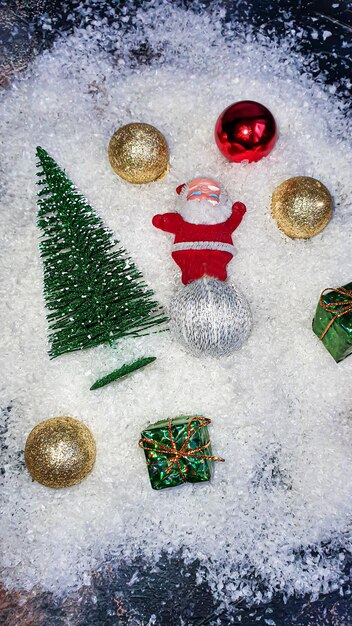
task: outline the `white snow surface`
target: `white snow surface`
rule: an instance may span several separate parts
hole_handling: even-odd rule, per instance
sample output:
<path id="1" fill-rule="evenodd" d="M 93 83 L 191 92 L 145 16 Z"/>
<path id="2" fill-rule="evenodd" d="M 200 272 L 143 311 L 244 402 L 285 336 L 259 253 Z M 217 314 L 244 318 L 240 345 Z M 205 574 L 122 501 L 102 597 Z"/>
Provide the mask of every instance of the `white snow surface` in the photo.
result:
<path id="1" fill-rule="evenodd" d="M 56 43 L 53 49 L 37 58 L 30 70 L 3 93 L 0 106 L 3 134 L 1 153 L 1 335 L 2 407 L 12 402 L 2 489 L 4 503 L 0 531 L 3 545 L 2 579 L 9 588 L 30 589 L 35 586 L 63 594 L 89 582 L 89 574 L 110 550 L 123 561 L 142 555 L 151 563 L 181 550 L 186 559 L 201 561 L 200 577 L 206 577 L 217 597 L 226 603 L 242 597 L 255 602 L 279 589 L 285 596 L 306 591 L 314 595 L 340 586 L 344 559 L 338 548 L 350 549 L 349 532 L 352 510 L 351 452 L 352 436 L 352 357 L 337 365 L 312 332 L 311 324 L 321 289 L 352 281 L 351 146 L 348 142 L 348 124 L 337 100 L 303 73 L 300 57 L 290 53 L 291 48 L 222 27 L 221 16 L 197 15 L 163 4 L 137 16 L 136 27 L 123 34 L 117 23 L 109 27 L 98 23 Z M 117 348 L 101 347 L 49 360 L 36 222 L 35 147 L 40 144 L 54 157 L 124 245 L 165 308 L 180 285 L 180 274 L 171 257 L 171 238 L 151 226 L 153 214 L 174 209 L 177 185 L 195 176 L 208 175 L 223 183 L 231 199 L 245 202 L 248 212 L 233 238 L 238 252 L 229 266 L 229 283 L 239 287 L 250 301 L 254 330 L 242 350 L 220 360 L 191 357 L 166 333 L 119 342 Z M 150 487 L 144 456 L 137 444 L 141 430 L 150 422 L 182 414 L 201 414 L 213 420 L 210 430 L 214 454 L 224 457 L 211 482 L 155 492 Z M 97 442 L 97 460 L 92 474 L 79 485 L 65 490 L 51 490 L 33 482 L 25 469 L 18 470 L 17 458 L 31 429 L 43 419 L 66 414 L 83 420 L 91 429 Z M 232 102 L 252 98 L 269 107 L 278 122 L 279 140 L 270 155 L 257 163 L 231 164 L 219 153 L 212 134 L 218 114 Z M 326 184 L 336 202 L 333 220 L 323 232 L 309 241 L 289 240 L 277 228 L 270 215 L 270 198 L 275 187 L 287 178 L 299 175 L 313 176 Z M 171 171 L 163 180 L 143 186 L 131 186 L 112 173 L 107 157 L 107 144 L 114 130 L 127 122 L 147 122 L 159 128 L 169 143 Z M 157 355 L 157 362 L 120 382 L 91 393 L 88 388 L 99 377 L 135 357 Z M 129 66 L 129 51 L 145 38 L 162 54 L 151 65 Z M 321 546 L 332 540 L 337 555 L 328 557 Z"/>

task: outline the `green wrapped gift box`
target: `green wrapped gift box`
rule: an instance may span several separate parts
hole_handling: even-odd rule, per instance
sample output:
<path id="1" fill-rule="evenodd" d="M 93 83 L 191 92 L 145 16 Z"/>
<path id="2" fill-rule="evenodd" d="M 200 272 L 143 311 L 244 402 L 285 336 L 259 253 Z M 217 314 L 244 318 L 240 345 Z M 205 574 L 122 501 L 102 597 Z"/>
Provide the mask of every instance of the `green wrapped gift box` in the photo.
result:
<path id="1" fill-rule="evenodd" d="M 337 362 L 342 360 L 352 353 L 352 282 L 340 288 L 329 288 L 324 290 L 321 294 L 320 299 L 313 322 L 313 331 L 321 340 L 326 348 Z"/>
<path id="2" fill-rule="evenodd" d="M 158 490 L 179 485 L 186 482 L 194 483 L 211 480 L 213 461 L 223 461 L 223 459 L 213 456 L 211 448 L 208 427 L 211 420 L 200 416 L 181 416 L 172 419 L 162 420 L 151 425 L 141 433 L 141 438 L 139 442 L 140 447 L 144 449 L 152 488 Z"/>

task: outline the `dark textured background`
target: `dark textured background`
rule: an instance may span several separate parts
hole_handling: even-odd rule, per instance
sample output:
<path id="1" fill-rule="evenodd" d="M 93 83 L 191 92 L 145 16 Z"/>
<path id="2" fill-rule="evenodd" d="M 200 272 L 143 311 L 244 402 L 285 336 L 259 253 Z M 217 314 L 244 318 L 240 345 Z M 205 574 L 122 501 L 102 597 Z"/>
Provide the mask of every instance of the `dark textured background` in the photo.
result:
<path id="1" fill-rule="evenodd" d="M 280 597 L 274 598 L 270 605 L 248 609 L 242 602 L 236 605 L 234 615 L 229 616 L 217 607 L 206 584 L 196 585 L 195 579 L 197 564 L 187 568 L 177 556 L 167 559 L 152 572 L 142 561 L 124 567 L 117 583 L 114 557 L 108 554 L 100 569 L 93 572 L 91 585 L 79 594 L 62 599 L 37 590 L 30 593 L 8 593 L 0 588 L 0 626 L 177 626 L 208 626 L 238 624 L 245 626 L 352 626 L 352 607 L 350 583 L 346 582 L 343 593 L 333 592 L 312 603 L 308 598 L 292 599 L 285 604 Z M 225 0 L 218 3 L 226 8 L 228 16 L 252 25 L 254 31 L 282 36 L 294 32 L 297 36 L 297 48 L 314 60 L 309 63 L 309 70 L 317 80 L 337 84 L 336 97 L 348 98 L 351 88 L 351 62 L 352 2 L 317 0 L 310 2 L 287 0 L 268 1 L 264 0 Z M 75 26 L 88 24 L 90 18 L 83 17 L 79 7 L 93 6 L 96 14 L 107 15 L 107 9 L 114 5 L 117 16 L 125 2 L 92 0 L 67 2 L 38 0 L 0 1 L 0 86 L 8 89 L 13 75 L 24 70 L 34 57 L 52 44 L 59 33 L 68 32 Z M 136 50 L 136 62 L 148 63 L 149 50 L 147 42 Z M 5 407 L 0 428 L 0 439 L 5 433 L 11 407 Z M 42 15 L 50 16 L 54 28 L 50 31 L 43 29 Z M 346 579 L 349 575 L 352 567 L 352 558 L 346 554 Z M 195 6 L 192 0 L 177 3 L 186 8 Z M 324 547 L 327 556 L 334 551 L 334 546 L 329 544 Z M 136 571 L 140 579 L 133 585 L 128 584 Z M 324 39 L 323 31 L 330 31 L 331 35 Z M 203 2 L 202 6 L 215 5 L 210 1 Z M 318 31 L 318 38 L 312 37 L 313 31 Z"/>

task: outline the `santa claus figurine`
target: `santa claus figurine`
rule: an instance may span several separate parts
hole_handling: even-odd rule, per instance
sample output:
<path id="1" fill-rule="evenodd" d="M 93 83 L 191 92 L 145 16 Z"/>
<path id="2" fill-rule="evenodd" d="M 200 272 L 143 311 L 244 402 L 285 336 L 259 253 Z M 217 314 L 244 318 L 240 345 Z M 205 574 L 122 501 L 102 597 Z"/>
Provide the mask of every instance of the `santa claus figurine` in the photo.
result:
<path id="1" fill-rule="evenodd" d="M 196 178 L 176 188 L 178 196 L 177 212 L 153 216 L 153 226 L 175 235 L 172 253 L 172 257 L 182 271 L 182 281 L 184 285 L 204 277 L 216 278 L 221 281 L 225 281 L 227 277 L 227 265 L 232 258 L 234 253 L 232 234 L 239 225 L 246 211 L 245 205 L 239 201 L 231 205 L 228 199 L 226 191 L 215 181 L 209 178 Z"/>

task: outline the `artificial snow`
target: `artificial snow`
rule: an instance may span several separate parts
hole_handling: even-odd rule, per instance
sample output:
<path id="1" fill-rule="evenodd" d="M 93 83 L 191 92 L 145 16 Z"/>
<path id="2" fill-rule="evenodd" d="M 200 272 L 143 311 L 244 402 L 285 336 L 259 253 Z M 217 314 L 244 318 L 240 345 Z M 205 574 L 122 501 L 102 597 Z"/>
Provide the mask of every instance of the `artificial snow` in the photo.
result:
<path id="1" fill-rule="evenodd" d="M 116 564 L 142 554 L 153 564 L 161 555 L 181 552 L 187 560 L 200 560 L 200 575 L 208 580 L 216 596 L 225 603 L 241 598 L 251 602 L 271 597 L 273 592 L 315 594 L 339 587 L 343 578 L 339 548 L 348 549 L 352 505 L 351 456 L 352 432 L 352 357 L 337 365 L 312 332 L 311 324 L 321 289 L 352 281 L 351 230 L 352 150 L 346 139 L 349 127 L 337 100 L 305 75 L 300 57 L 291 53 L 289 45 L 261 41 L 223 26 L 220 16 L 198 15 L 164 4 L 149 11 L 139 12 L 129 30 L 97 23 L 56 44 L 52 51 L 42 54 L 2 98 L 0 108 L 3 121 L 1 223 L 2 404 L 8 427 L 4 456 L 2 533 L 2 580 L 8 588 L 42 588 L 60 594 L 89 583 L 89 574 L 108 552 L 116 555 Z M 151 226 L 152 215 L 174 208 L 176 186 L 200 174 L 222 181 L 231 199 L 245 202 L 248 212 L 233 238 L 238 252 L 229 266 L 229 283 L 240 288 L 249 300 L 253 316 L 253 332 L 242 350 L 220 360 L 192 357 L 165 332 L 119 342 L 115 350 L 107 346 L 62 356 L 51 362 L 47 355 L 47 325 L 43 300 L 36 220 L 35 146 L 42 145 L 61 166 L 121 241 L 166 309 L 181 283 L 179 272 L 171 257 L 171 240 Z M 227 460 L 216 467 L 212 482 L 155 492 L 151 490 L 143 452 L 136 446 L 141 432 L 149 422 L 182 414 L 200 414 L 212 419 L 211 434 L 213 452 Z M 61 414 L 76 417 L 88 424 L 97 442 L 97 461 L 92 474 L 78 486 L 56 492 L 32 482 L 20 459 L 27 435 L 38 422 Z M 280 137 L 271 154 L 257 163 L 227 163 L 216 147 L 212 132 L 219 113 L 234 101 L 251 98 L 267 106 L 276 118 Z M 332 221 L 321 234 L 308 241 L 288 240 L 277 228 L 270 215 L 270 194 L 284 179 L 299 175 L 313 176 L 328 186 L 336 207 Z M 170 173 L 161 181 L 141 186 L 128 184 L 112 173 L 106 153 L 110 135 L 128 121 L 153 123 L 165 135 L 171 151 Z M 97 378 L 139 356 L 157 355 L 156 363 L 124 380 L 94 392 L 88 389 Z M 152 65 L 137 64 L 135 52 L 142 43 Z M 329 541 L 336 547 L 336 557 L 321 547 Z"/>

